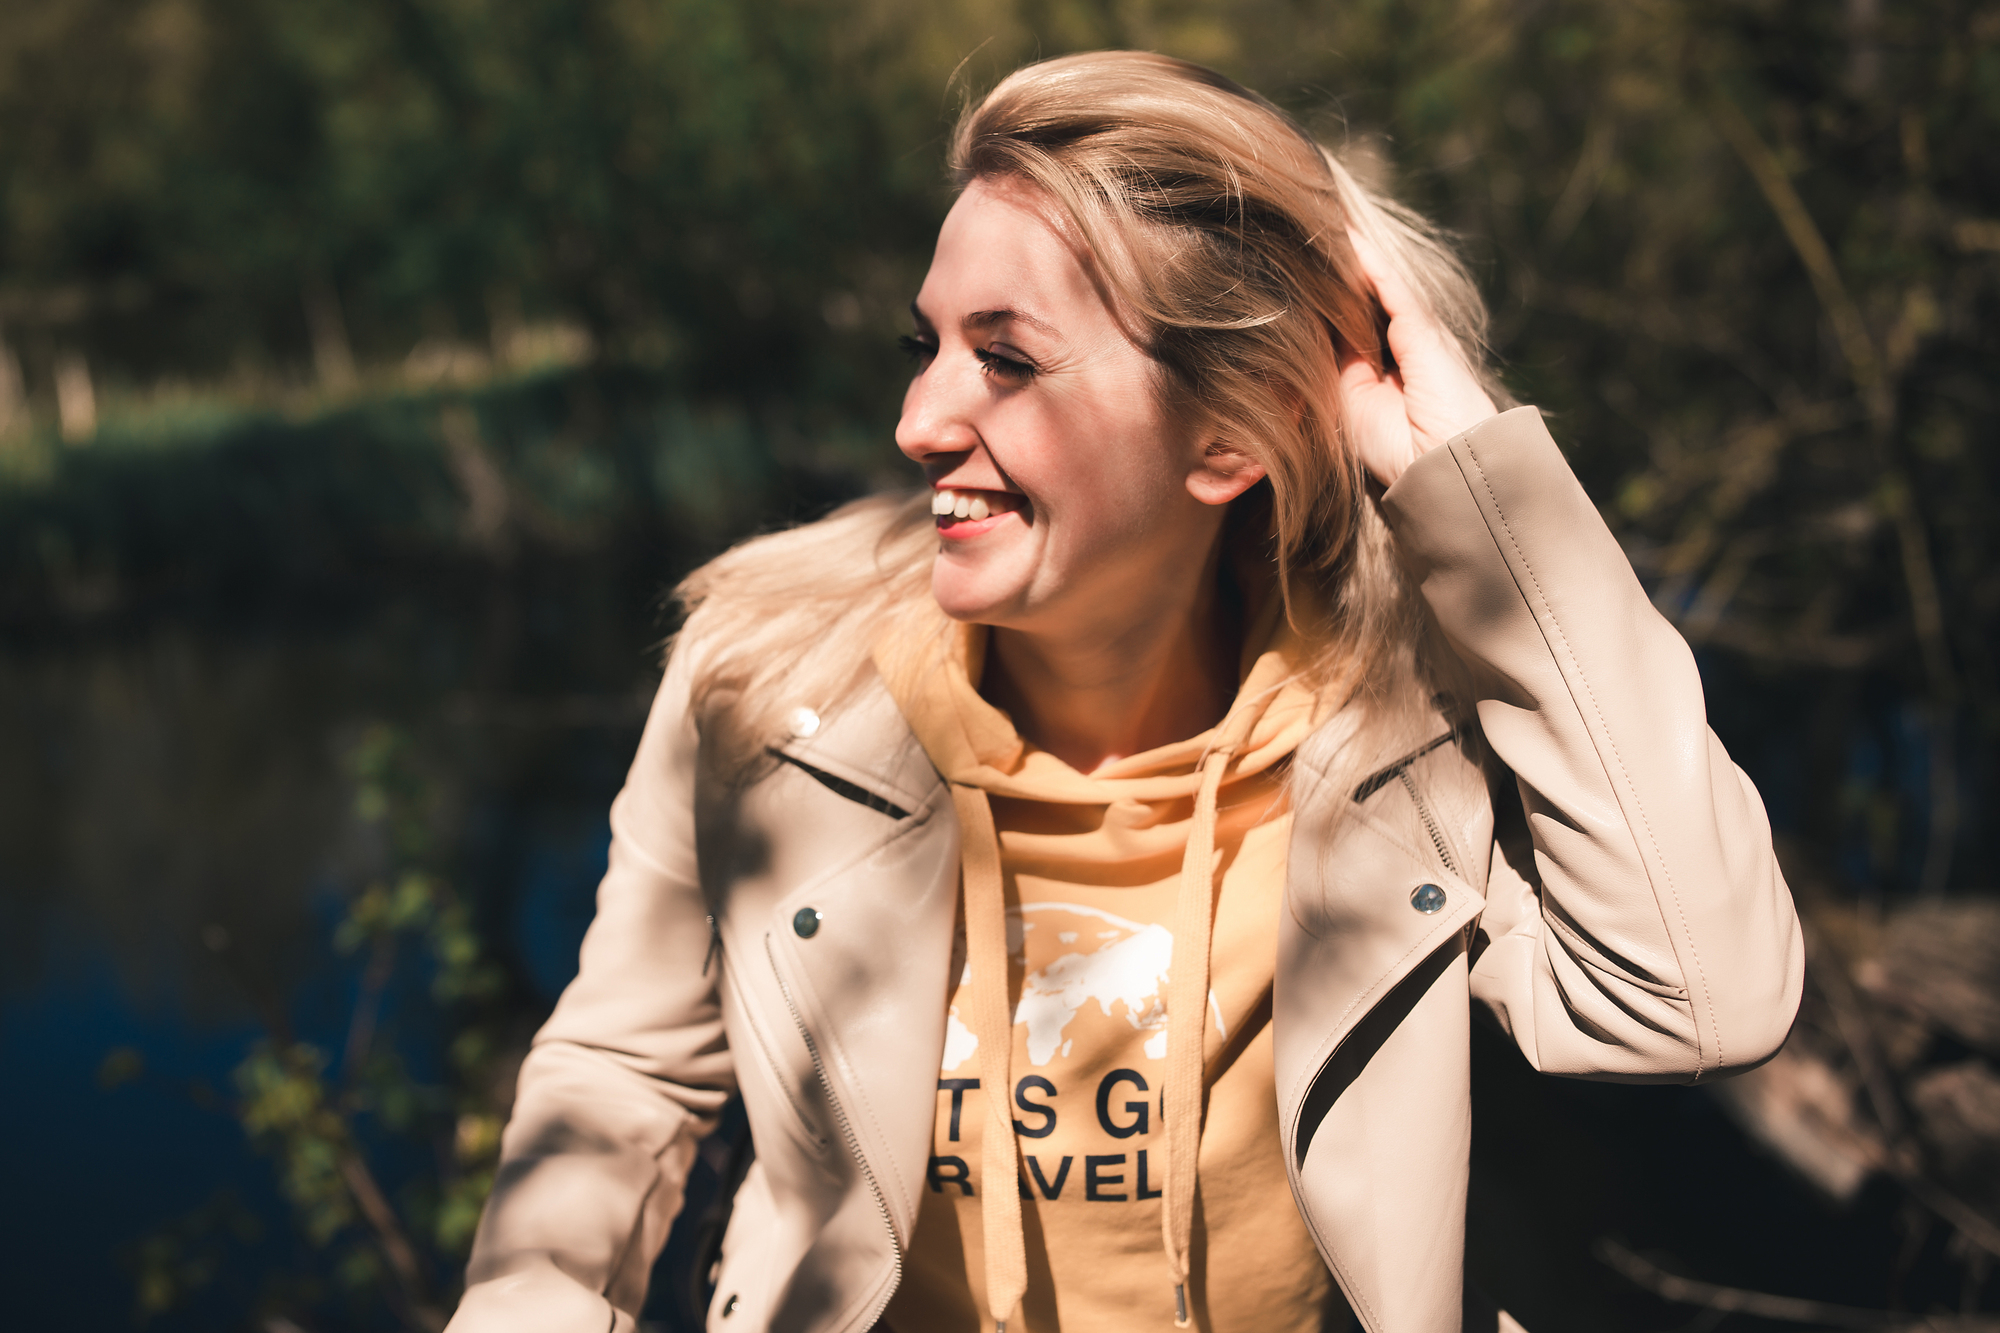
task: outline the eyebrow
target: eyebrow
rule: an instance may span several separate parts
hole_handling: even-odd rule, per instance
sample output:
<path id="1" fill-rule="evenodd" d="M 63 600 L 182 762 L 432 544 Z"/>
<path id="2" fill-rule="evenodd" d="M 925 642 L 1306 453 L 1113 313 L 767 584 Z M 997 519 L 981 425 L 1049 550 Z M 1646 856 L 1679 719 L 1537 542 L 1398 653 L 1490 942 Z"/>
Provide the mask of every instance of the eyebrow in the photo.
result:
<path id="1" fill-rule="evenodd" d="M 1007 322 L 1019 322 L 1051 336 L 1059 336 L 1052 325 L 1025 312 L 1015 309 L 1003 308 L 992 310 L 974 312 L 965 316 L 961 323 L 965 329 L 984 329 Z"/>
<path id="2" fill-rule="evenodd" d="M 1009 322 L 1021 322 L 1052 337 L 1061 338 L 1060 334 L 1054 326 L 1024 311 L 1011 308 L 998 308 L 970 313 L 961 320 L 961 327 L 970 330 L 981 330 Z M 912 300 L 910 310 L 917 323 L 929 327 L 932 322 L 919 308 L 916 301 Z"/>

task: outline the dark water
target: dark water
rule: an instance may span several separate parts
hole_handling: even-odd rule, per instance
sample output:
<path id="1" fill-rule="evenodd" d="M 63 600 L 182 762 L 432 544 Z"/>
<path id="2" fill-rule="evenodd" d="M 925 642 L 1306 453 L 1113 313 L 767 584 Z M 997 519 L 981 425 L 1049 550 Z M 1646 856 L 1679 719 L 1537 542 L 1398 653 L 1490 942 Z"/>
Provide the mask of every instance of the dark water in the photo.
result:
<path id="1" fill-rule="evenodd" d="M 219 1095 L 260 1028 L 260 1005 L 281 1003 L 300 1038 L 334 1048 L 351 1005 L 358 968 L 326 945 L 359 852 L 340 756 L 361 725 L 400 716 L 442 762 L 459 876 L 478 889 L 493 947 L 525 987 L 524 1010 L 544 1010 L 571 974 L 608 840 L 604 814 L 635 741 L 652 663 L 643 601 L 621 690 L 472 693 L 447 687 L 464 664 L 449 646 L 484 627 L 397 613 L 358 626 L 347 642 L 249 635 L 212 643 L 165 632 L 106 647 L 16 657 L 4 666 L 11 793 L 8 819 L 8 986 L 1 1007 L 0 1196 L 11 1327 L 118 1328 L 133 1325 L 130 1255 L 145 1236 L 223 1197 L 261 1225 L 210 1287 L 155 1328 L 239 1328 L 258 1301 L 256 1266 L 299 1262 L 269 1161 L 253 1153 Z M 1478 1101 L 1473 1271 L 1537 1331 L 1683 1327 L 1689 1314 L 1637 1293 L 1589 1256 L 1605 1234 L 1711 1280 L 1864 1305 L 1884 1303 L 1905 1236 L 1896 1198 L 1873 1192 L 1845 1211 L 1820 1203 L 1781 1167 L 1753 1150 L 1699 1091 L 1586 1085 L 1533 1076 L 1502 1039 L 1483 1033 L 1475 1049 Z M 1940 1236 L 1915 1237 L 1905 1297 L 1918 1308 L 1960 1295 Z M 96 1081 L 106 1052 L 136 1049 L 146 1076 L 107 1092 Z M 684 1280 L 685 1236 L 663 1270 L 653 1316 L 665 1326 Z M 435 1074 L 437 1034 L 416 1025 L 397 1034 L 419 1074 Z M 405 663 L 438 664 L 429 697 Z"/>
<path id="2" fill-rule="evenodd" d="M 457 837 L 448 859 L 479 902 L 490 949 L 503 959 L 524 1011 L 543 1010 L 570 976 L 609 839 L 604 814 L 634 744 L 651 673 L 643 639 L 632 644 L 624 691 L 529 695 L 440 690 L 427 708 L 398 664 L 432 657 L 450 675 L 457 665 L 426 617 L 393 617 L 359 626 L 350 644 L 252 636 L 216 643 L 168 636 L 6 662 L 8 787 L 6 827 L 6 988 L 0 996 L 0 1131 L 8 1148 L 0 1157 L 0 1242 L 16 1326 L 119 1328 L 132 1324 L 133 1292 L 120 1263 L 147 1234 L 231 1194 L 267 1233 L 242 1250 L 242 1269 L 282 1259 L 287 1218 L 267 1161 L 251 1153 L 227 1104 L 231 1073 L 277 1009 L 298 1039 L 338 1051 L 353 1004 L 359 965 L 329 949 L 331 932 L 366 854 L 342 760 L 362 728 L 388 718 L 403 723 L 440 771 L 435 783 Z M 436 1081 L 438 1032 L 425 1029 L 426 1005 L 385 1001 L 413 1079 Z M 220 1289 L 163 1327 L 235 1327 L 252 1292 Z M 114 1048 L 137 1052 L 145 1075 L 106 1092 L 98 1068 Z"/>

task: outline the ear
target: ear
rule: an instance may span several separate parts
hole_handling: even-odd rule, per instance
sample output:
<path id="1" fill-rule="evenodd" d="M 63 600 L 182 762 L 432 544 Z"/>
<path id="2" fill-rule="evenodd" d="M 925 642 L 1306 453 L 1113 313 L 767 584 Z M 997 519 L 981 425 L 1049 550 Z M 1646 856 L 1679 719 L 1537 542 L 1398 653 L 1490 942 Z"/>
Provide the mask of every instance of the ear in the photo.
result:
<path id="1" fill-rule="evenodd" d="M 1264 464 L 1233 444 L 1223 441 L 1214 441 L 1207 444 L 1188 475 L 1186 484 L 1191 495 L 1201 503 L 1214 506 L 1226 505 L 1265 477 L 1266 471 Z"/>

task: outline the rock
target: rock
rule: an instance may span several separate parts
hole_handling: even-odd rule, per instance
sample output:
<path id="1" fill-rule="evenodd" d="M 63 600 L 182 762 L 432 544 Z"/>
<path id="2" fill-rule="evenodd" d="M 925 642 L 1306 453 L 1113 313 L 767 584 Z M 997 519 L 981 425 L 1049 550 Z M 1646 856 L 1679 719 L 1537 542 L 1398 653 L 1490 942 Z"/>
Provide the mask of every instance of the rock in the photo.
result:
<path id="1" fill-rule="evenodd" d="M 1905 908 L 1893 914 L 1885 924 L 1878 949 L 1855 968 L 1856 981 L 1874 998 L 1911 1012 L 1987 1055 L 2000 1057 L 2000 900 L 1962 900 Z"/>
<path id="2" fill-rule="evenodd" d="M 2000 1077 L 1984 1060 L 1972 1059 L 1927 1070 L 1908 1084 L 1906 1095 L 1919 1124 L 1919 1132 L 1940 1176 L 1968 1201 L 1991 1210 L 2000 1200 Z"/>

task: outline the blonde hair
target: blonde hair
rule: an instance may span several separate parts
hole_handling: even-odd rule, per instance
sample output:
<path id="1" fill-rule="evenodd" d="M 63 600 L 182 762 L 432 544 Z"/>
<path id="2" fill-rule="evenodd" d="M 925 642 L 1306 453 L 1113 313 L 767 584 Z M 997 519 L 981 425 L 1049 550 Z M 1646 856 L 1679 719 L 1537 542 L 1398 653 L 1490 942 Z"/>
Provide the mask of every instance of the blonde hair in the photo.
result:
<path id="1" fill-rule="evenodd" d="M 1357 454 L 1346 442 L 1336 354 L 1382 359 L 1385 317 L 1366 286 L 1350 235 L 1363 237 L 1410 285 L 1484 378 L 1484 306 L 1467 271 L 1437 230 L 1414 212 L 1366 187 L 1293 119 L 1257 95 L 1208 69 L 1153 53 L 1101 52 L 1053 59 L 1017 70 L 962 116 L 951 143 L 951 170 L 960 189 L 977 178 L 1005 179 L 1033 187 L 1077 240 L 1130 336 L 1159 363 L 1169 401 L 1266 467 L 1268 483 L 1235 502 L 1234 556 L 1267 562 L 1311 656 L 1301 669 L 1332 701 L 1362 704 L 1366 726 L 1345 729 L 1354 766 L 1365 766 L 1414 737 L 1448 655 L 1425 651 L 1429 620 L 1398 566 Z M 818 524 L 750 541 L 693 573 L 677 591 L 690 613 L 680 640 L 700 653 L 694 676 L 697 713 L 721 727 L 726 763 L 742 765 L 759 754 L 787 710 L 804 701 L 824 711 L 847 699 L 866 678 L 870 647 L 892 616 L 943 617 L 926 593 L 935 541 L 927 504 L 876 498 L 850 506 Z"/>

